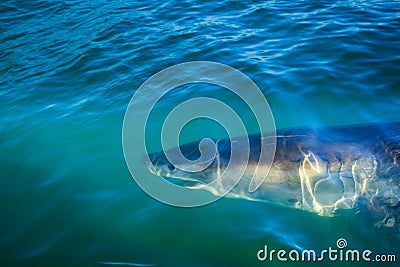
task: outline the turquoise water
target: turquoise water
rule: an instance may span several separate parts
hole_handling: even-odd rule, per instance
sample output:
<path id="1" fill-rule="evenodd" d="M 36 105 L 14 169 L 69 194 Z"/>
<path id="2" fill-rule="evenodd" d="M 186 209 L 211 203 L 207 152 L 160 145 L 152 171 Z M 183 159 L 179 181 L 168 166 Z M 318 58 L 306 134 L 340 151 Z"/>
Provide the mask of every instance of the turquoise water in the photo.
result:
<path id="1" fill-rule="evenodd" d="M 351 248 L 399 255 L 400 241 L 386 229 L 376 229 L 369 218 L 351 211 L 334 217 L 321 217 L 317 215 L 239 199 L 223 199 L 205 207 L 190 209 L 174 208 L 155 201 L 140 190 L 129 174 L 122 154 L 121 133 L 125 109 L 136 89 L 153 74 L 174 64 L 197 60 L 208 60 L 227 64 L 242 71 L 256 83 L 269 101 L 278 128 L 306 125 L 330 125 L 399 120 L 400 84 L 400 1 L 221 1 L 173 1 L 2 1 L 0 5 L 0 192 L 0 266 L 105 266 L 118 263 L 122 265 L 187 266 L 291 266 L 278 262 L 257 262 L 256 253 L 266 244 L 273 249 L 323 249 L 335 246 L 337 238 L 345 238 Z M 164 114 L 182 100 L 194 95 L 214 96 L 224 101 L 231 98 L 224 90 L 210 86 L 187 86 L 163 99 L 148 127 L 158 130 Z M 208 122 L 197 122 L 184 131 L 183 141 L 190 141 L 204 136 L 204 124 L 212 136 L 224 135 L 219 127 Z M 148 146 L 155 150 L 160 148 L 156 130 L 147 138 Z M 251 132 L 257 131 L 245 109 L 242 115 Z M 340 264 L 327 262 L 327 266 Z"/>

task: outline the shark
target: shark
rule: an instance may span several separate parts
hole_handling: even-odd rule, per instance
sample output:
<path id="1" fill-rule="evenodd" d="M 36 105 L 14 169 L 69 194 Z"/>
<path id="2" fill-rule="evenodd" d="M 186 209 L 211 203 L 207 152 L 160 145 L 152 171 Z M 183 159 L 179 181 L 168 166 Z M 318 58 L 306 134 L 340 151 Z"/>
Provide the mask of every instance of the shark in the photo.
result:
<path id="1" fill-rule="evenodd" d="M 188 143 L 169 150 L 150 153 L 145 162 L 150 172 L 162 177 L 175 184 L 196 190 L 207 190 L 216 195 L 271 203 L 289 208 L 299 209 L 325 216 L 333 216 L 341 210 L 352 209 L 359 211 L 366 211 L 377 219 L 377 226 L 393 227 L 400 233 L 400 122 L 377 123 L 318 127 L 301 127 L 281 129 L 274 132 L 273 136 L 276 143 L 275 155 L 271 166 L 263 166 L 259 160 L 263 148 L 262 142 L 268 143 L 272 133 L 262 133 L 239 137 L 212 140 L 213 147 L 208 149 L 215 151 L 215 156 L 206 162 L 197 162 L 201 157 L 201 140 Z M 239 182 L 229 180 L 229 176 L 222 175 L 228 168 L 232 155 L 232 143 L 246 143 L 250 146 L 247 160 L 238 161 L 233 168 L 245 170 Z M 269 171 L 256 190 L 249 190 L 253 178 L 259 170 L 269 167 Z M 166 155 L 183 155 L 187 160 L 180 164 L 173 164 Z M 233 181 L 237 184 L 232 188 Z"/>

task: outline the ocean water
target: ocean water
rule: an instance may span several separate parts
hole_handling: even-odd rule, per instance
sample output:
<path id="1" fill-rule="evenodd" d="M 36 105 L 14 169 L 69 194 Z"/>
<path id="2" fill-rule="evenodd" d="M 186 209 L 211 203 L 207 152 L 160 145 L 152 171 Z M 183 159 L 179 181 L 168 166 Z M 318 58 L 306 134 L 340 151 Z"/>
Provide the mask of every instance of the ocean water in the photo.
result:
<path id="1" fill-rule="evenodd" d="M 124 161 L 121 138 L 123 118 L 130 99 L 140 85 L 157 72 L 174 64 L 192 61 L 214 61 L 235 67 L 253 80 L 262 91 L 271 106 L 277 128 L 301 126 L 338 125 L 399 120 L 400 90 L 400 1 L 367 1 L 203 1 L 199 0 L 141 1 L 7 1 L 0 2 L 0 266 L 11 266 L 309 266 L 308 262 L 296 263 L 274 261 L 258 262 L 256 253 L 266 245 L 271 249 L 320 249 L 335 248 L 338 238 L 346 238 L 349 248 L 396 255 L 400 261 L 400 244 L 398 238 L 385 228 L 376 228 L 369 217 L 351 211 L 332 217 L 324 217 L 301 211 L 282 208 L 272 204 L 225 198 L 204 207 L 187 209 L 168 206 L 153 199 L 143 192 L 132 179 Z M 154 151 L 160 149 L 159 130 L 166 113 L 185 99 L 195 95 L 214 97 L 229 102 L 231 96 L 219 87 L 198 85 L 179 88 L 161 100 L 148 126 L 152 131 L 147 138 L 147 145 Z M 225 134 L 221 127 L 208 121 L 197 121 L 183 130 L 182 143 L 206 136 L 220 137 Z M 258 131 L 247 108 L 240 112 L 250 132 Z M 326 266 L 351 266 L 355 263 L 327 261 Z"/>

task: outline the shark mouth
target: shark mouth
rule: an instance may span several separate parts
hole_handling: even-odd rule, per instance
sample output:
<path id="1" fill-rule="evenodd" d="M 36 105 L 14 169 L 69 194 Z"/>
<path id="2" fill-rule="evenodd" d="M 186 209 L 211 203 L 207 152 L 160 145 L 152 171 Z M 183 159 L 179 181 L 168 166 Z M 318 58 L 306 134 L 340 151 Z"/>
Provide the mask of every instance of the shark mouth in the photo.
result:
<path id="1" fill-rule="evenodd" d="M 188 178 L 180 178 L 172 177 L 160 176 L 172 184 L 184 187 L 194 189 L 202 187 L 207 185 L 197 180 Z"/>

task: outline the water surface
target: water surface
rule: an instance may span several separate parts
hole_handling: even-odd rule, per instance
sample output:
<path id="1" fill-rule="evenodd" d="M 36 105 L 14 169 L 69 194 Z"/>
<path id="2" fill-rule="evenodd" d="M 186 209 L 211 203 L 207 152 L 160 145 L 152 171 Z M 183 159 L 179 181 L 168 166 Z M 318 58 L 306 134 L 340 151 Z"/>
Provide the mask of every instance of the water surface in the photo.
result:
<path id="1" fill-rule="evenodd" d="M 278 128 L 307 125 L 317 126 L 399 120 L 400 92 L 400 3 L 396 1 L 222 1 L 218 3 L 210 1 L 73 1 L 3 1 L 0 5 L 0 177 L 0 209 L 2 213 L 0 225 L 0 262 L 2 266 L 103 266 L 112 263 L 165 266 L 281 266 L 279 262 L 258 263 L 255 253 L 266 244 L 274 249 L 322 249 L 335 245 L 337 238 L 345 238 L 351 248 L 370 249 L 378 253 L 398 253 L 400 247 L 398 239 L 385 229 L 377 229 L 367 217 L 351 212 L 336 217 L 321 217 L 317 215 L 239 199 L 223 199 L 211 205 L 193 209 L 174 208 L 157 202 L 141 191 L 131 178 L 124 161 L 121 142 L 121 130 L 125 110 L 133 93 L 149 77 L 164 68 L 179 63 L 197 60 L 208 60 L 227 64 L 244 72 L 259 86 L 270 103 Z M 230 97 L 223 89 L 210 86 L 187 86 L 163 99 L 148 127 L 158 129 L 166 112 L 185 99 L 194 95 L 215 97 L 229 101 Z M 199 122 L 184 130 L 184 142 L 202 137 L 205 124 L 211 136 L 223 135 L 221 129 L 206 122 Z M 148 139 L 148 146 L 155 150 L 160 146 L 155 131 Z M 243 116 L 251 132 L 257 130 L 244 109 Z"/>

